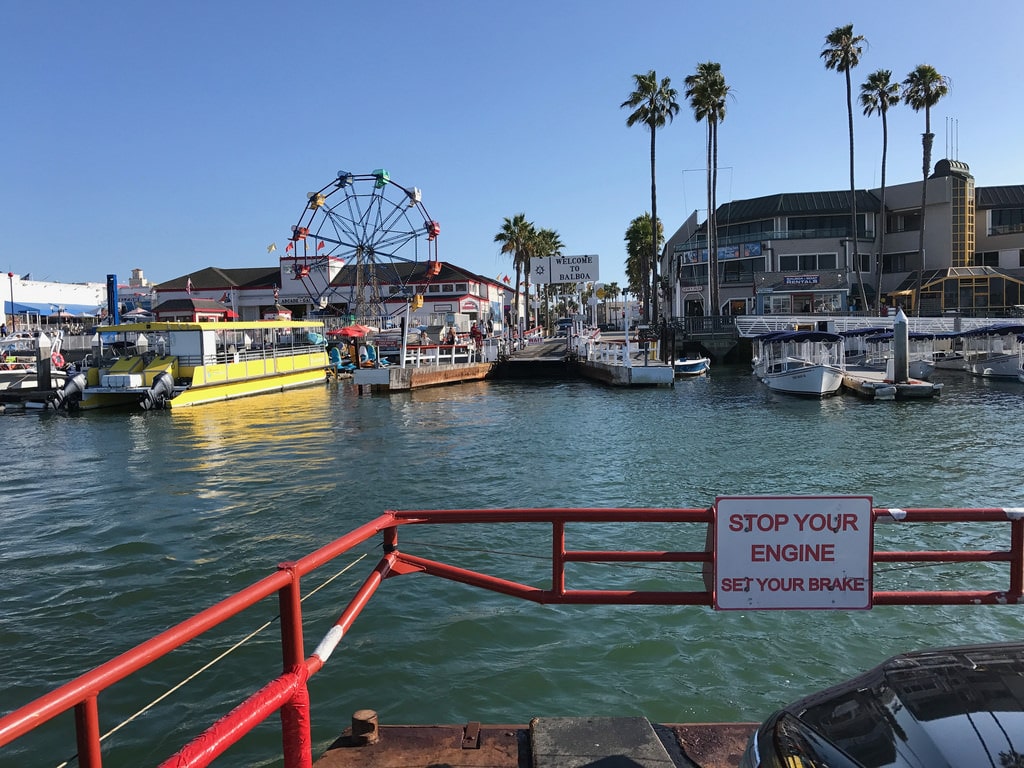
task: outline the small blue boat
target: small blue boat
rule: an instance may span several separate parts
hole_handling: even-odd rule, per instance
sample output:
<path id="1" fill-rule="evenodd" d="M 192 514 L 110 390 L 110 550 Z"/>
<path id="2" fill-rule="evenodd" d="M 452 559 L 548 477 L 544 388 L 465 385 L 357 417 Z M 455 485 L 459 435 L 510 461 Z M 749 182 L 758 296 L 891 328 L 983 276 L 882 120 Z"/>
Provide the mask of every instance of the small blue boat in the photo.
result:
<path id="1" fill-rule="evenodd" d="M 705 374 L 710 370 L 710 359 L 704 355 L 700 357 L 685 357 L 675 359 L 673 363 L 674 372 L 677 377 L 684 377 L 697 376 Z"/>

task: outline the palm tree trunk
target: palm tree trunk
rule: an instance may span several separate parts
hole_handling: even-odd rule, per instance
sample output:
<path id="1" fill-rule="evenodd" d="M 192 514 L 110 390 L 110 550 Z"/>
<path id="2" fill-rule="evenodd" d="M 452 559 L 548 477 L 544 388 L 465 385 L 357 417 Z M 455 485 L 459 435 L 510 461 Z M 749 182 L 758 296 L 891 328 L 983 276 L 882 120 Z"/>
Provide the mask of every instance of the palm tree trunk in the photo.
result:
<path id="1" fill-rule="evenodd" d="M 650 300 L 649 308 L 648 322 L 656 322 L 658 317 L 657 281 L 658 267 L 658 248 L 657 225 L 655 155 L 655 140 L 656 132 L 652 127 L 651 134 L 651 178 L 652 240 L 650 270 L 651 268 L 649 296 Z M 645 282 L 648 276 L 645 271 Z"/>
<path id="2" fill-rule="evenodd" d="M 708 306 L 706 312 L 707 317 L 715 314 L 714 310 L 716 298 L 716 280 L 713 275 L 713 267 L 716 267 L 716 259 L 712 256 L 714 244 L 713 232 L 714 218 L 713 196 L 712 192 L 713 186 L 712 145 L 712 122 L 709 115 L 707 125 L 707 158 L 706 163 L 707 167 L 706 178 L 707 207 L 706 228 L 706 242 L 708 257 Z"/>
<path id="3" fill-rule="evenodd" d="M 848 122 L 850 153 L 850 167 L 851 215 L 851 235 L 853 242 L 852 257 L 858 284 L 860 304 L 862 312 L 867 309 L 867 300 L 860 268 L 858 227 L 857 216 L 855 177 L 854 142 L 854 130 L 852 104 L 852 90 L 850 70 L 848 66 L 845 70 L 848 113 Z"/>
<path id="4" fill-rule="evenodd" d="M 919 255 L 921 263 L 915 291 L 915 315 L 920 317 L 921 307 L 921 295 L 925 265 L 925 229 L 928 173 L 929 173 L 933 136 L 930 130 L 930 110 L 926 107 L 926 132 L 922 135 L 923 155 L 923 170 L 922 193 L 919 234 Z"/>
<path id="5" fill-rule="evenodd" d="M 880 307 L 881 297 L 881 286 L 882 270 L 885 248 L 885 237 L 887 226 L 887 216 L 885 202 L 886 180 L 887 140 L 887 127 L 886 110 L 882 108 L 881 113 L 883 132 L 883 143 L 881 169 L 881 188 L 880 192 L 881 214 L 881 229 L 880 233 L 878 261 L 876 265 L 876 279 L 875 284 L 876 304 Z"/>
<path id="6" fill-rule="evenodd" d="M 710 231 L 712 250 L 711 260 L 713 264 L 712 281 L 713 289 L 712 308 L 715 315 L 721 315 L 720 285 L 719 276 L 718 242 L 717 225 L 717 159 L 718 155 L 717 146 L 717 135 L 718 123 L 717 119 L 713 119 L 711 124 L 712 140 L 712 175 L 710 212 L 711 224 Z"/>

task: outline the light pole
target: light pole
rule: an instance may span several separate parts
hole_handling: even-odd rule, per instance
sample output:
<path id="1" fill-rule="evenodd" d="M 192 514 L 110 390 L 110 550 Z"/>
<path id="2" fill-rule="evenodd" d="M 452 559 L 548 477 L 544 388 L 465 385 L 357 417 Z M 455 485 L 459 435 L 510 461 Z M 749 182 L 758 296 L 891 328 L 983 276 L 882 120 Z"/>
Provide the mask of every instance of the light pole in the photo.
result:
<path id="1" fill-rule="evenodd" d="M 14 302 L 13 279 L 14 275 L 13 272 L 9 272 L 8 276 L 10 284 L 11 306 L 11 318 L 12 322 L 11 329 L 12 333 L 16 331 L 16 314 Z"/>

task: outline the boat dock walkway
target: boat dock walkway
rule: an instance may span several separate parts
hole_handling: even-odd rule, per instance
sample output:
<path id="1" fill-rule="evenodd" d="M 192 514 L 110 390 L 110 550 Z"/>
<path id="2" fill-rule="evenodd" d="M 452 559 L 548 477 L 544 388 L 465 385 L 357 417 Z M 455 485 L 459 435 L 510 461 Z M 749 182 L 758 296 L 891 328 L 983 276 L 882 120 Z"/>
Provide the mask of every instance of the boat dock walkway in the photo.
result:
<path id="1" fill-rule="evenodd" d="M 583 768 L 588 765 L 618 768 L 736 768 L 750 735 L 757 729 L 757 723 L 730 723 L 675 725 L 652 723 L 643 717 L 536 717 L 527 725 L 482 725 L 475 721 L 460 725 L 406 726 L 378 726 L 375 712 L 362 710 L 353 715 L 353 724 L 314 764 L 314 768 L 425 768 L 429 766 L 509 768 Z"/>
<path id="2" fill-rule="evenodd" d="M 882 400 L 938 398 L 944 385 L 912 378 L 898 383 L 886 378 L 886 372 L 858 366 L 847 366 L 843 376 L 843 388 L 859 396 L 871 399 Z"/>
<path id="3" fill-rule="evenodd" d="M 573 347 L 563 338 L 547 339 L 531 344 L 513 353 L 505 365 L 500 368 L 497 377 L 522 378 L 538 378 L 546 376 L 562 376 L 571 371 L 582 377 L 616 387 L 673 386 L 675 377 L 672 365 L 660 361 L 653 350 L 638 349 L 635 342 L 630 345 L 629 365 L 625 365 L 623 359 L 624 343 L 620 334 L 618 338 L 606 338 L 596 341 L 574 339 Z"/>

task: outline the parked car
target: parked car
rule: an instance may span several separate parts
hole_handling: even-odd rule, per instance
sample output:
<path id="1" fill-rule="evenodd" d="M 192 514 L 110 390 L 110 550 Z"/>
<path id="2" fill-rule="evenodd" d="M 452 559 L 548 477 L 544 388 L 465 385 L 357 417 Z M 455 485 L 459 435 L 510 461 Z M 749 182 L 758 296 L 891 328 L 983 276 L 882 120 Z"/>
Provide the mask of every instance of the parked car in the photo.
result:
<path id="1" fill-rule="evenodd" d="M 772 768 L 797 765 L 807 768 L 933 768 L 948 766 L 1019 766 L 1024 752 L 1024 688 L 1024 642 L 968 646 L 914 652 L 895 656 L 860 676 L 800 700 L 772 714 L 753 735 L 740 762 L 740 768 Z"/>

